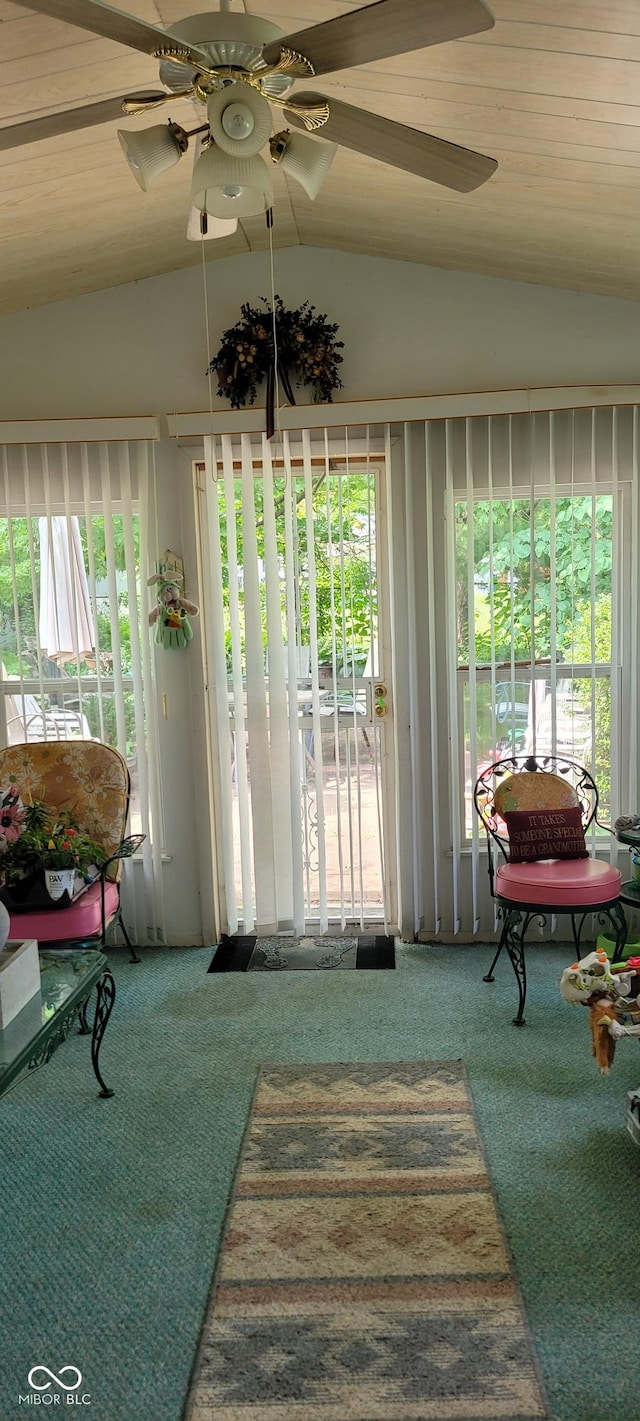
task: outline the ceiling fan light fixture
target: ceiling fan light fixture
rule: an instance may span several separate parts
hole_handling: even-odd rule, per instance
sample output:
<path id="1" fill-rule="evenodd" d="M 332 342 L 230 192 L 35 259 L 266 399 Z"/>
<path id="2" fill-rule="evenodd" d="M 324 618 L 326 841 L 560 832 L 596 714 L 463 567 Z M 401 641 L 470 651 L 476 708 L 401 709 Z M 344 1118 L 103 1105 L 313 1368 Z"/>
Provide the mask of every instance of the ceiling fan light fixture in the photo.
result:
<path id="1" fill-rule="evenodd" d="M 236 232 L 238 223 L 237 219 L 234 215 L 224 218 L 217 218 L 191 204 L 189 212 L 186 235 L 188 240 L 199 242 L 232 235 Z M 207 151 L 210 146 L 210 140 L 207 134 L 201 132 L 194 136 L 194 168 L 200 156 Z"/>
<path id="2" fill-rule="evenodd" d="M 338 148 L 337 144 L 309 137 L 301 133 L 293 133 L 285 130 L 272 137 L 269 144 L 272 160 L 276 163 L 290 176 L 302 186 L 311 200 L 316 198 L 325 179 Z"/>
<path id="3" fill-rule="evenodd" d="M 234 234 L 237 229 L 237 218 L 222 219 L 214 217 L 200 211 L 193 205 L 189 213 L 186 235 L 188 240 L 197 242 L 219 238 Z M 201 230 L 203 222 L 206 230 Z"/>
<path id="4" fill-rule="evenodd" d="M 266 44 L 273 43 L 284 36 L 282 29 L 260 17 L 243 13 L 224 4 L 219 11 L 210 11 L 186 18 L 169 27 L 167 33 L 179 41 L 194 45 L 207 56 L 212 69 L 235 67 L 260 74 L 265 68 L 262 52 Z M 181 90 L 192 78 L 194 66 L 165 59 L 160 64 L 160 80 L 168 89 Z M 267 73 L 263 80 L 264 92 L 282 95 L 290 90 L 295 78 L 285 72 Z"/>
<path id="5" fill-rule="evenodd" d="M 250 137 L 255 126 L 253 115 L 247 105 L 240 103 L 235 103 L 228 106 L 222 114 L 222 126 L 225 133 L 231 138 L 238 141 Z"/>
<path id="6" fill-rule="evenodd" d="M 228 154 L 248 157 L 257 154 L 267 142 L 272 126 L 271 108 L 268 102 L 258 90 L 243 82 L 239 81 L 220 89 L 210 97 L 207 103 L 207 116 L 211 135 L 218 147 Z"/>
<path id="7" fill-rule="evenodd" d="M 176 164 L 188 147 L 188 136 L 180 126 L 171 122 L 155 126 L 138 132 L 122 130 L 117 131 L 118 139 L 133 174 L 140 188 L 146 192 L 153 181 L 165 171 Z"/>
<path id="8" fill-rule="evenodd" d="M 273 203 L 273 188 L 270 173 L 263 159 L 256 155 L 249 157 L 237 157 L 226 153 L 214 144 L 202 152 L 194 166 L 191 190 L 191 204 L 212 218 L 235 219 L 258 215 L 270 208 Z"/>

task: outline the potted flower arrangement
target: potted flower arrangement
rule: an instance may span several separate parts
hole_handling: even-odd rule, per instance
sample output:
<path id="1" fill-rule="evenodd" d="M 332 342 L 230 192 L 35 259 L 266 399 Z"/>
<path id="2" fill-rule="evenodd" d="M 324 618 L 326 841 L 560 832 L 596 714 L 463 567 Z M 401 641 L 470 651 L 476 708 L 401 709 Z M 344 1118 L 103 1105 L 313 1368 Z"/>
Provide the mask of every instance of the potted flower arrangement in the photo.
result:
<path id="1" fill-rule="evenodd" d="M 0 794 L 0 896 L 7 907 L 26 906 L 66 906 L 86 885 L 86 880 L 97 876 L 106 854 L 101 846 L 87 834 L 68 811 L 53 811 L 39 800 L 27 806 L 21 803 L 18 787 L 11 786 Z M 43 882 L 46 889 L 46 898 L 42 891 Z"/>

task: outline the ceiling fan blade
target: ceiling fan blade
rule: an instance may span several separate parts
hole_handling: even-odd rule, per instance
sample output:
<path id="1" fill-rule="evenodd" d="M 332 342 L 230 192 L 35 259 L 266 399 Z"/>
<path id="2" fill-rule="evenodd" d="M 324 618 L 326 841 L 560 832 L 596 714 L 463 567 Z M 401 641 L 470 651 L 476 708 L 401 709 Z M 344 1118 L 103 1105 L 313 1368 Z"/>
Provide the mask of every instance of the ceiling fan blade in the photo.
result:
<path id="1" fill-rule="evenodd" d="M 284 37 L 267 45 L 262 53 L 267 64 L 276 64 L 283 48 L 299 52 L 312 62 L 317 75 L 345 69 L 476 33 L 494 27 L 494 19 L 481 0 L 378 0 L 378 2 Z"/>
<path id="2" fill-rule="evenodd" d="M 194 47 L 159 29 L 108 5 L 99 0 L 32 0 L 28 0 L 28 9 L 47 15 L 151 55 L 159 49 L 167 47 L 182 51 L 195 68 L 209 65 L 206 56 Z"/>
<path id="3" fill-rule="evenodd" d="M 21 123 L 0 127 L 0 151 L 34 142 L 42 141 L 61 134 L 123 118 L 124 111 L 122 98 L 111 98 L 99 102 L 33 119 Z"/>
<path id="4" fill-rule="evenodd" d="M 343 102 L 314 93 L 303 92 L 292 95 L 292 101 L 303 107 L 329 102 L 330 119 L 315 131 L 316 135 L 447 187 L 463 192 L 471 191 L 487 180 L 498 166 L 497 160 Z M 291 123 L 300 128 L 305 128 L 304 119 L 287 108 L 285 100 L 285 108 Z"/>

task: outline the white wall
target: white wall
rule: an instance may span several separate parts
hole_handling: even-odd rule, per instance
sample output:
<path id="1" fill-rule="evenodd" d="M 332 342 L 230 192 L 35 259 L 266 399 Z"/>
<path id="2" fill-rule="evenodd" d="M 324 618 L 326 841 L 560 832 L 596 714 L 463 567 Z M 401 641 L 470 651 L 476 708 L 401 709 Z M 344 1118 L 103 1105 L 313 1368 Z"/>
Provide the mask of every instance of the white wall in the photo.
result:
<path id="1" fill-rule="evenodd" d="M 338 324 L 345 343 L 343 399 L 352 399 L 532 386 L 636 382 L 640 373 L 637 303 L 619 299 L 571 292 L 325 250 L 294 248 L 276 252 L 276 288 L 289 306 L 307 299 Z M 193 268 L 0 319 L 0 418 L 89 415 L 159 414 L 208 408 L 206 343 L 202 270 Z M 207 264 L 211 350 L 216 351 L 222 331 L 238 319 L 242 301 L 254 302 L 270 291 L 268 253 L 256 253 Z"/>
<path id="2" fill-rule="evenodd" d="M 544 288 L 331 251 L 297 248 L 276 252 L 276 288 L 288 306 L 308 299 L 338 325 L 345 344 L 343 399 L 357 399 L 555 385 L 634 383 L 640 379 L 637 305 L 629 301 Z M 207 408 L 206 339 L 202 273 L 198 267 L 0 319 L 0 419 L 158 414 Z M 198 865 L 203 837 L 196 810 L 204 785 L 203 696 L 197 619 L 195 639 L 184 653 L 155 652 L 159 696 L 165 693 L 168 718 L 160 721 L 168 862 L 165 870 L 168 940 L 177 943 L 197 940 L 202 926 L 201 902 L 210 899 L 210 887 Z M 189 455 L 164 438 L 157 449 L 157 519 L 160 549 L 168 546 L 185 556 L 188 594 L 196 595 L 195 537 Z M 270 291 L 268 254 L 249 254 L 207 266 L 212 352 L 216 351 L 222 331 L 238 319 L 242 301 L 253 303 Z"/>

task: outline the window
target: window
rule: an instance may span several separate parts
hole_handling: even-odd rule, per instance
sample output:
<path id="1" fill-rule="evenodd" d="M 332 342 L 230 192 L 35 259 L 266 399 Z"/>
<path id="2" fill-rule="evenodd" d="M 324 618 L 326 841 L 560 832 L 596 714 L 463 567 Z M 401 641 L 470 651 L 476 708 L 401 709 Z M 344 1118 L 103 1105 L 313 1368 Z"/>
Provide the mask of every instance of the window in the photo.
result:
<path id="1" fill-rule="evenodd" d="M 456 606 L 458 641 L 458 693 L 463 731 L 465 836 L 471 835 L 473 784 L 484 764 L 514 752 L 560 753 L 577 759 L 591 769 L 599 788 L 605 818 L 610 810 L 612 719 L 613 498 L 610 493 L 527 498 L 483 497 L 455 502 Z"/>
<path id="2" fill-rule="evenodd" d="M 137 740 L 132 659 L 138 631 L 139 565 L 139 516 L 135 512 L 130 521 L 135 564 L 127 570 L 123 514 L 101 515 L 0 518 L 0 642 L 7 742 L 94 738 L 121 749 L 132 774 L 131 828 L 137 832 L 141 822 L 137 773 Z"/>
<path id="3" fill-rule="evenodd" d="M 636 813 L 640 802 L 640 597 L 640 406 L 599 406 L 427 420 L 423 428 L 410 424 L 397 431 L 392 449 L 390 504 L 392 529 L 401 529 L 392 546 L 392 586 L 397 590 L 395 699 L 410 731 L 410 764 L 404 752 L 398 761 L 398 777 L 404 776 L 398 819 L 402 924 L 426 937 L 464 934 L 479 940 L 496 930 L 496 905 L 490 894 L 483 829 L 472 809 L 472 791 L 481 765 L 512 751 L 559 751 L 579 757 L 593 770 L 601 796 L 601 820 L 611 825 L 619 815 Z M 593 831 L 589 846 L 619 860 L 615 837 Z"/>
<path id="4" fill-rule="evenodd" d="M 0 745 L 31 740 L 96 738 L 117 748 L 128 763 L 133 788 L 128 830 L 146 835 L 135 864 L 125 863 L 122 880 L 132 934 L 137 944 L 163 942 L 165 934 L 162 883 L 162 822 L 151 642 L 148 632 L 146 578 L 156 550 L 150 544 L 150 511 L 154 489 L 153 445 L 145 439 L 0 445 Z"/>

